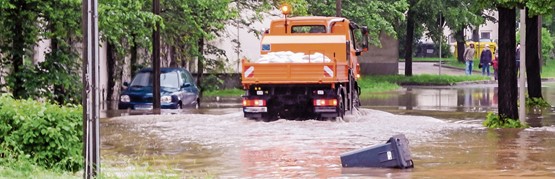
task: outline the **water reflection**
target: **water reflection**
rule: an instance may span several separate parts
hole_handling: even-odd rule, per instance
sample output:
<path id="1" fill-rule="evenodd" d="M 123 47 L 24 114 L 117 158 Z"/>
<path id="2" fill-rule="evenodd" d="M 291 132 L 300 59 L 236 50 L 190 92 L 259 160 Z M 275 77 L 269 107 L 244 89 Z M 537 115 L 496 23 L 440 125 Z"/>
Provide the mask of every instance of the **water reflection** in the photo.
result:
<path id="1" fill-rule="evenodd" d="M 383 93 L 378 95 L 367 95 L 361 100 L 362 106 L 369 108 L 383 110 L 399 114 L 405 114 L 431 116 L 446 119 L 468 120 L 469 119 L 485 119 L 487 112 L 497 112 L 498 108 L 498 96 L 499 88 L 495 85 L 477 85 L 473 86 L 445 87 L 410 87 L 394 92 Z M 555 108 L 539 109 L 535 108 L 527 109 L 527 121 L 531 127 L 551 126 L 555 124 Z M 544 98 L 547 102 L 551 104 L 555 103 L 555 83 L 544 83 L 542 90 Z"/>
<path id="2" fill-rule="evenodd" d="M 392 93 L 386 93 L 382 95 L 373 95 L 361 100 L 362 105 L 369 107 L 386 106 L 399 107 L 399 109 L 412 110 L 434 110 L 447 111 L 470 112 L 483 112 L 496 110 L 498 106 L 497 94 L 498 88 L 496 87 L 464 88 L 428 88 L 410 87 L 401 91 Z"/>

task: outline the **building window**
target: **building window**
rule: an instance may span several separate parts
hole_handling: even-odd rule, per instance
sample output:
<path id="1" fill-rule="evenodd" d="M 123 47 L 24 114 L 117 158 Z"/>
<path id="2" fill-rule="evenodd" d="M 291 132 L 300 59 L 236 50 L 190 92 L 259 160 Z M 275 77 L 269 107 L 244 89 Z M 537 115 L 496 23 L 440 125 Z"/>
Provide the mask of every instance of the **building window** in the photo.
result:
<path id="1" fill-rule="evenodd" d="M 490 36 L 490 32 L 481 32 L 481 39 L 491 39 Z"/>

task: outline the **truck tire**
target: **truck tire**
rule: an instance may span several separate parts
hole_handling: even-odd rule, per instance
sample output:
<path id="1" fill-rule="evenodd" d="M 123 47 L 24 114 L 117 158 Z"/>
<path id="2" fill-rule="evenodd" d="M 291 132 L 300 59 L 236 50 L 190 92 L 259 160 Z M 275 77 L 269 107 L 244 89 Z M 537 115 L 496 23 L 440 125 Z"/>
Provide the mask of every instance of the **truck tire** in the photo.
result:
<path id="1" fill-rule="evenodd" d="M 356 109 L 358 109 L 359 108 L 361 104 L 359 96 L 359 90 L 354 90 L 353 93 L 353 107 L 351 108 Z"/>
<path id="2" fill-rule="evenodd" d="M 339 118 L 339 116 L 342 120 L 345 114 L 345 105 L 343 96 L 341 92 L 339 92 L 337 98 L 338 104 L 337 109 L 338 113 L 338 117 L 336 118 Z"/>

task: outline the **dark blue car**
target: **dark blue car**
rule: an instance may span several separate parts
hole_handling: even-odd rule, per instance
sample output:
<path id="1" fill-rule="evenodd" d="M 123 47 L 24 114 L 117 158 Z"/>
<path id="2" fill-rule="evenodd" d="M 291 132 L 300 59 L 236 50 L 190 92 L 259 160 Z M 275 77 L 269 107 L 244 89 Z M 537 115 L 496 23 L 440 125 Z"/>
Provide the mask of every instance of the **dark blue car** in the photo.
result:
<path id="1" fill-rule="evenodd" d="M 161 90 L 161 109 L 180 109 L 186 107 L 190 107 L 199 108 L 199 90 L 195 84 L 191 75 L 187 70 L 180 68 L 161 68 L 160 82 Z M 118 106 L 119 109 L 152 109 L 153 107 L 152 100 L 153 102 L 153 72 L 152 68 L 146 68 L 139 71 L 134 77 L 130 84 L 124 83 L 127 88 L 121 93 L 120 100 Z"/>

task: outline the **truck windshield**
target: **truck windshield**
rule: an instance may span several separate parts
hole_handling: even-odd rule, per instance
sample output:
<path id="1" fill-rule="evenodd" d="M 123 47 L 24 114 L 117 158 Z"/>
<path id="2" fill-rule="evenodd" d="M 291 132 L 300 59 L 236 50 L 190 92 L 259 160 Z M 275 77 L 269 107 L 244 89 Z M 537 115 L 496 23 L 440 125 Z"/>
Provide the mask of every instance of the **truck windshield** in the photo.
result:
<path id="1" fill-rule="evenodd" d="M 297 25 L 290 27 L 292 28 L 291 32 L 294 33 L 326 33 L 326 31 L 325 26 L 321 25 Z"/>

